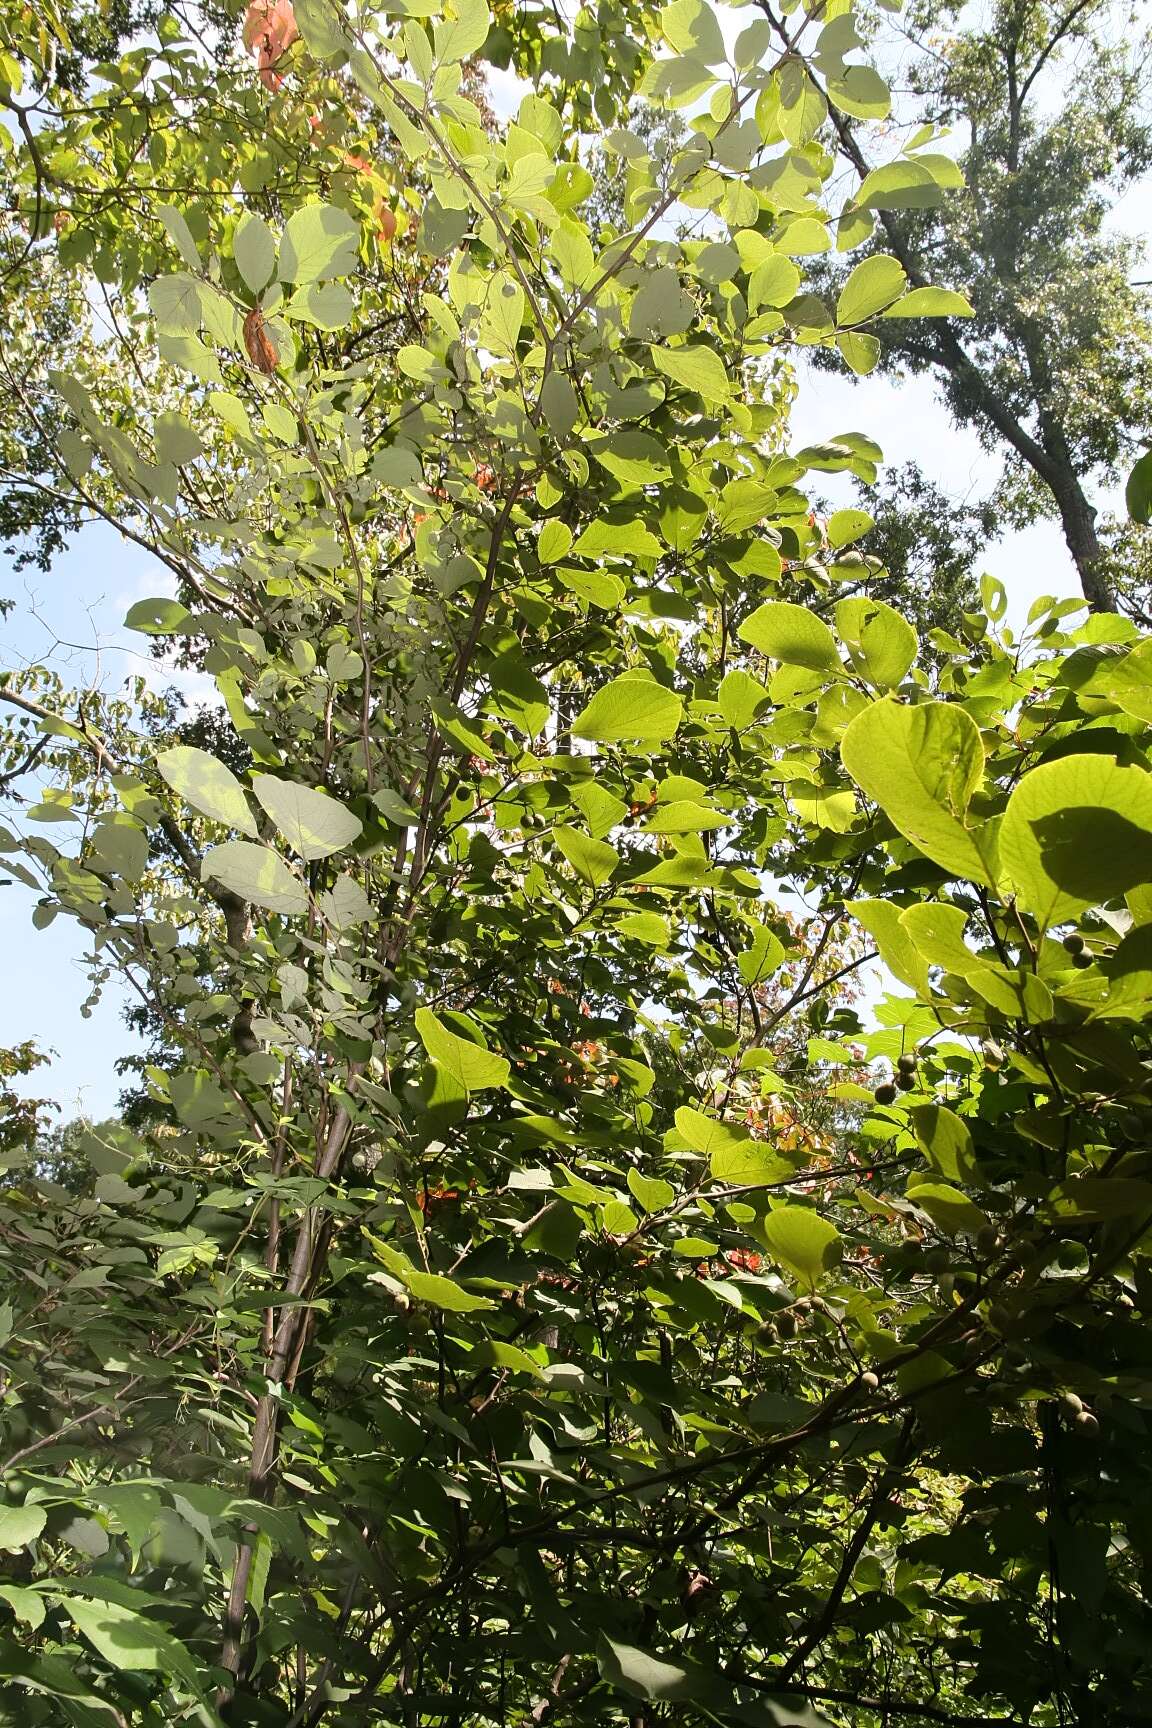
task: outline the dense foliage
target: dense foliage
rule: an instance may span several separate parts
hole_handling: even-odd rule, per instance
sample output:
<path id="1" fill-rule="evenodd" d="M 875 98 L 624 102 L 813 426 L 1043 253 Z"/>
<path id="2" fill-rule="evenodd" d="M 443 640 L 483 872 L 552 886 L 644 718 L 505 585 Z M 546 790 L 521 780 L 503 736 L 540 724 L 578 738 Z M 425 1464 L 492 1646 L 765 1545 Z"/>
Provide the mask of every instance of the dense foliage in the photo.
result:
<path id="1" fill-rule="evenodd" d="M 173 13 L 82 80 L 55 77 L 44 20 L 24 20 L 5 67 L 15 111 L 36 112 L 7 166 L 20 212 L 7 267 L 31 307 L 3 425 L 23 489 L 72 521 L 102 515 L 157 555 L 157 593 L 128 616 L 143 642 L 214 679 L 220 706 L 189 724 L 141 683 L 114 700 L 70 694 L 46 668 L 4 676 L 5 868 L 90 941 L 94 987 L 115 970 L 136 991 L 163 1057 L 146 1069 L 155 1115 L 45 1140 L 34 1107 L 11 1137 L 0 1201 L 3 1461 L 0 1714 L 19 1724 L 526 1728 L 526 1724 L 1113 1723 L 1152 1716 L 1148 1015 L 1152 1012 L 1152 647 L 1127 620 L 1042 600 L 1018 637 L 993 579 L 953 629 L 914 626 L 884 600 L 867 512 L 811 507 L 829 472 L 875 482 L 881 452 L 859 431 L 789 450 L 790 350 L 817 343 L 867 372 L 880 320 L 964 317 L 967 302 L 870 255 L 826 306 L 804 284 L 805 261 L 829 246 L 834 116 L 883 120 L 889 104 L 840 0 L 803 15 L 782 57 L 768 17 L 719 18 L 699 0 L 559 13 L 413 0 L 355 13 L 321 0 L 261 2 L 240 19 Z M 80 318 L 61 351 L 30 340 L 57 273 Z M 866 203 L 950 173 L 913 141 Z M 657 155 L 623 122 L 638 95 L 684 116 Z M 485 96 L 483 65 L 513 66 L 526 88 L 506 121 Z M 879 953 L 891 993 L 869 1003 L 856 982 Z"/>

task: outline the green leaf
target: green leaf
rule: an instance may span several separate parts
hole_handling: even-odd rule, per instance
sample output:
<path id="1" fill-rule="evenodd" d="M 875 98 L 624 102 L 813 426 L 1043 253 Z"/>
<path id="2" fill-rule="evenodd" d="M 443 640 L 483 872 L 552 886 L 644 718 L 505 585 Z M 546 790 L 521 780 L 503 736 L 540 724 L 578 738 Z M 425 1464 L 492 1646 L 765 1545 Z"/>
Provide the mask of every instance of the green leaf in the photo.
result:
<path id="1" fill-rule="evenodd" d="M 0 1600 L 6 1602 L 18 1619 L 34 1631 L 42 1625 L 46 1617 L 46 1608 L 44 1598 L 38 1591 L 13 1585 L 0 1585 Z"/>
<path id="2" fill-rule="evenodd" d="M 295 0 L 294 12 L 296 21 L 306 44 L 311 53 L 322 61 L 345 57 L 352 45 L 343 28 L 343 12 L 329 0 Z"/>
<path id="3" fill-rule="evenodd" d="M 1142 525 L 1152 525 L 1152 450 L 1148 450 L 1136 463 L 1128 478 L 1125 491 L 1126 508 L 1132 520 Z"/>
<path id="4" fill-rule="evenodd" d="M 791 1172 L 792 1166 L 754 1139 L 748 1131 L 707 1116 L 691 1107 L 680 1107 L 675 1114 L 676 1131 L 687 1146 L 708 1159 L 710 1172 L 714 1179 L 728 1186 L 761 1186 L 781 1179 Z"/>
<path id="5" fill-rule="evenodd" d="M 255 839 L 259 837 L 258 827 L 250 809 L 241 783 L 226 765 L 205 751 L 192 746 L 178 746 L 159 754 L 155 763 L 161 775 L 177 794 L 195 809 L 212 820 Z"/>
<path id="6" fill-rule="evenodd" d="M 895 258 L 880 254 L 865 259 L 853 269 L 846 281 L 837 301 L 836 320 L 838 326 L 854 326 L 875 317 L 900 297 L 907 279 L 903 268 Z"/>
<path id="7" fill-rule="evenodd" d="M 936 316 L 973 317 L 973 308 L 965 296 L 955 291 L 931 287 L 915 288 L 882 314 L 886 318 L 899 318 Z"/>
<path id="8" fill-rule="evenodd" d="M 657 368 L 668 377 L 711 402 L 725 402 L 731 394 L 730 382 L 719 354 L 713 349 L 700 344 L 675 348 L 653 346 L 651 353 Z"/>
<path id="9" fill-rule="evenodd" d="M 629 560 L 634 556 L 658 558 L 664 554 L 664 547 L 638 517 L 622 522 L 602 520 L 591 523 L 581 534 L 570 550 L 573 557 L 598 558 L 605 556 Z"/>
<path id="10" fill-rule="evenodd" d="M 853 669 L 877 690 L 888 690 L 901 683 L 915 660 L 919 644 L 915 630 L 895 609 L 885 603 L 860 596 L 851 596 L 837 603 L 834 614 L 837 629 L 848 650 Z"/>
<path id="11" fill-rule="evenodd" d="M 797 57 L 784 60 L 776 75 L 779 93 L 779 123 L 784 136 L 796 146 L 803 146 L 813 138 L 827 115 L 827 106 L 822 93 L 809 74 L 802 60 Z"/>
<path id="12" fill-rule="evenodd" d="M 656 1702 L 685 1702 L 695 1697 L 699 1688 L 699 1673 L 691 1666 L 665 1661 L 639 1648 L 614 1641 L 601 1632 L 598 1643 L 597 1658 L 600 1674 L 607 1683 L 632 1696 Z M 679 6 L 686 0 L 677 0 Z"/>
<path id="13" fill-rule="evenodd" d="M 762 982 L 776 971 L 784 961 L 785 951 L 778 937 L 767 926 L 760 925 L 755 929 L 750 947 L 737 955 L 737 966 L 742 980 L 750 987 Z"/>
<path id="14" fill-rule="evenodd" d="M 502 1087 L 507 1083 L 511 1065 L 506 1059 L 492 1053 L 483 1045 L 457 1035 L 449 1030 L 430 1009 L 420 1008 L 415 1015 L 416 1029 L 429 1058 L 440 1067 L 468 1093 Z"/>
<path id="15" fill-rule="evenodd" d="M 495 1308 L 496 1304 L 490 1299 L 470 1292 L 451 1279 L 442 1275 L 417 1271 L 403 1273 L 403 1280 L 414 1298 L 448 1312 L 463 1313 Z"/>
<path id="16" fill-rule="evenodd" d="M 865 178 L 856 195 L 856 207 L 877 209 L 934 208 L 943 203 L 942 189 L 928 167 L 908 159 L 902 159 L 873 170 Z"/>
<path id="17" fill-rule="evenodd" d="M 199 1681 L 196 1666 L 189 1652 L 164 1626 L 114 1601 L 89 1599 L 68 1595 L 61 1598 L 62 1606 L 77 1628 L 90 1642 L 101 1657 L 117 1670 L 138 1671 L 159 1671 L 178 1678 L 198 1691 Z"/>
<path id="18" fill-rule="evenodd" d="M 192 614 L 183 604 L 173 599 L 160 597 L 136 602 L 129 610 L 125 618 L 125 627 L 150 635 L 176 634 L 186 630 L 192 619 Z"/>
<path id="19" fill-rule="evenodd" d="M 0 1504 L 0 1550 L 16 1552 L 35 1540 L 45 1528 L 47 1516 L 44 1506 L 36 1503 L 28 1503 L 20 1506 Z"/>
<path id="20" fill-rule="evenodd" d="M 158 207 L 158 214 L 165 229 L 184 262 L 193 270 L 201 269 L 202 263 L 195 241 L 183 213 L 175 205 L 165 204 Z"/>
<path id="21" fill-rule="evenodd" d="M 761 1234 L 773 1258 L 800 1278 L 810 1289 L 814 1289 L 821 1276 L 839 1262 L 843 1248 L 842 1240 L 835 1226 L 814 1211 L 800 1206 L 782 1205 L 774 1208 L 762 1219 Z"/>
<path id="22" fill-rule="evenodd" d="M 701 833 L 733 825 L 734 817 L 694 800 L 678 799 L 659 805 L 650 818 L 643 825 L 641 832 L 659 834 Z"/>
<path id="23" fill-rule="evenodd" d="M 864 65 L 854 65 L 846 67 L 841 77 L 829 77 L 827 85 L 829 99 L 840 110 L 856 118 L 868 120 L 885 120 L 891 110 L 891 95 L 885 82 L 874 68 Z"/>
<path id="24" fill-rule="evenodd" d="M 196 278 L 186 273 L 180 272 L 155 279 L 149 286 L 148 298 L 159 332 L 171 335 L 194 335 L 200 330 L 203 320 L 203 288 Z"/>
<path id="25" fill-rule="evenodd" d="M 560 826 L 554 830 L 553 837 L 560 852 L 580 877 L 592 887 L 597 887 L 608 881 L 620 862 L 619 855 L 612 846 L 601 840 L 592 838 L 577 828 Z"/>
<path id="26" fill-rule="evenodd" d="M 201 873 L 204 880 L 214 880 L 243 899 L 272 912 L 288 916 L 306 912 L 308 905 L 307 890 L 282 859 L 271 848 L 245 841 L 233 841 L 210 849 L 203 859 Z"/>
<path id="27" fill-rule="evenodd" d="M 673 737 L 682 719 L 683 703 L 681 697 L 663 685 L 643 676 L 625 673 L 599 689 L 572 725 L 573 736 L 597 742 L 613 743 L 625 741 L 659 742 Z"/>
<path id="28" fill-rule="evenodd" d="M 491 17 L 485 0 L 457 0 L 453 7 L 456 16 L 447 18 L 436 25 L 434 35 L 434 53 L 436 62 L 441 65 L 454 64 L 470 59 L 484 48 L 491 28 Z"/>
<path id="29" fill-rule="evenodd" d="M 253 779 L 253 789 L 258 800 L 288 845 L 301 857 L 310 861 L 324 858 L 350 845 L 363 832 L 360 820 L 335 799 L 321 790 L 266 774 L 256 774 Z"/>
<path id="30" fill-rule="evenodd" d="M 537 555 L 542 564 L 552 564 L 566 556 L 573 541 L 572 530 L 563 522 L 553 520 L 545 523 L 541 529 L 537 543 Z"/>
<path id="31" fill-rule="evenodd" d="M 937 702 L 903 705 L 886 698 L 864 710 L 849 724 L 840 746 L 844 767 L 864 793 L 877 803 L 898 831 L 941 867 L 969 879 L 990 885 L 995 879 L 989 863 L 993 842 L 986 824 L 971 830 L 965 824 L 969 803 L 983 777 L 984 753 L 979 730 L 969 715 L 956 705 Z"/>
<path id="32" fill-rule="evenodd" d="M 827 672 L 842 670 L 834 637 L 826 624 L 807 608 L 788 602 L 769 601 L 762 605 L 745 620 L 738 630 L 739 637 L 769 657 L 784 664 L 803 666 L 811 670 Z"/>
<path id="33" fill-rule="evenodd" d="M 909 1184 L 906 1190 L 907 1200 L 928 1214 L 935 1224 L 950 1235 L 965 1234 L 974 1235 L 987 1226 L 989 1217 L 959 1190 L 944 1182 L 918 1180 Z"/>
<path id="34" fill-rule="evenodd" d="M 966 1123 L 951 1110 L 941 1105 L 926 1104 L 913 1106 L 909 1113 L 917 1142 L 935 1171 L 951 1182 L 974 1183 L 979 1181 L 980 1174 L 975 1155 L 971 1134 Z"/>
<path id="35" fill-rule="evenodd" d="M 703 0 L 673 0 L 672 4 L 662 7 L 660 14 L 660 29 L 666 40 L 677 54 L 691 56 L 709 65 L 725 61 L 726 53 L 723 35 L 716 14 Z"/>
<path id="36" fill-rule="evenodd" d="M 320 283 L 310 283 L 297 293 L 282 309 L 282 316 L 328 331 L 341 330 L 350 323 L 355 311 L 355 302 L 351 293 L 344 283 L 331 281 Z"/>
<path id="37" fill-rule="evenodd" d="M 662 1179 L 642 1176 L 635 1168 L 628 1170 L 627 1181 L 630 1191 L 646 1215 L 664 1210 L 674 1201 L 676 1192 L 672 1184 Z"/>
<path id="38" fill-rule="evenodd" d="M 764 684 L 741 668 L 736 668 L 726 674 L 717 693 L 717 702 L 727 725 L 740 732 L 753 723 L 760 711 L 770 700 L 770 692 Z"/>
<path id="39" fill-rule="evenodd" d="M 489 672 L 492 696 L 490 705 L 494 712 L 516 725 L 530 738 L 535 737 L 547 723 L 550 712 L 548 689 L 531 673 L 522 652 L 510 650 L 494 659 Z"/>
<path id="40" fill-rule="evenodd" d="M 883 962 L 898 980 L 909 985 L 920 994 L 927 995 L 929 990 L 928 962 L 921 954 L 901 921 L 901 908 L 892 901 L 870 899 L 847 903 L 847 909 L 871 935 Z"/>
<path id="41" fill-rule="evenodd" d="M 670 928 L 666 919 L 654 912 L 628 913 L 618 920 L 616 927 L 622 935 L 656 948 L 666 949 L 670 940 Z"/>
<path id="42" fill-rule="evenodd" d="M 154 424 L 154 439 L 158 463 L 181 466 L 197 459 L 205 453 L 205 448 L 199 436 L 182 416 L 172 411 L 158 415 Z"/>
<path id="43" fill-rule="evenodd" d="M 856 332 L 839 332 L 835 338 L 836 346 L 852 371 L 859 376 L 867 375 L 875 369 L 880 357 L 880 345 L 877 339 L 869 334 Z"/>
<path id="44" fill-rule="evenodd" d="M 863 537 L 875 527 L 874 519 L 867 511 L 856 508 L 838 510 L 827 520 L 826 533 L 829 544 L 834 550 L 849 545 Z"/>
<path id="45" fill-rule="evenodd" d="M 499 272 L 491 280 L 485 302 L 484 316 L 480 328 L 481 341 L 497 355 L 512 356 L 516 351 L 527 307 L 527 303 L 523 290 L 509 272 Z"/>
<path id="46" fill-rule="evenodd" d="M 1150 879 L 1149 859 L 1152 846 L 1152 777 L 1142 768 L 1121 765 L 1103 754 L 1068 755 L 1033 768 L 1017 785 L 1008 803 L 1001 829 L 1001 866 L 1020 903 L 1035 915 L 1042 926 L 1057 924 L 1094 905 L 1114 899 Z"/>
<path id="47" fill-rule="evenodd" d="M 247 210 L 239 220 L 233 238 L 233 254 L 238 270 L 246 285 L 252 293 L 258 295 L 272 278 L 276 267 L 276 243 L 272 231 L 259 215 Z"/>
<path id="48" fill-rule="evenodd" d="M 313 203 L 302 207 L 293 214 L 285 227 L 280 249 L 280 278 L 298 288 L 310 282 L 349 274 L 355 267 L 360 235 L 359 227 L 345 211 L 329 204 Z"/>

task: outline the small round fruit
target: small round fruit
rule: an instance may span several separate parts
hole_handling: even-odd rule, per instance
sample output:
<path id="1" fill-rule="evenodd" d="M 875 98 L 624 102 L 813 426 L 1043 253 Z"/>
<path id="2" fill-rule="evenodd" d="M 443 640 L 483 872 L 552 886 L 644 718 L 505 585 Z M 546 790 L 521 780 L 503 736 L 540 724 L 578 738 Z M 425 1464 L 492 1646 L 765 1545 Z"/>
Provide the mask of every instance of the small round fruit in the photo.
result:
<path id="1" fill-rule="evenodd" d="M 759 1326 L 756 1333 L 757 1342 L 769 1347 L 779 1341 L 779 1334 L 776 1325 L 770 1321 L 766 1321 Z"/>
<path id="2" fill-rule="evenodd" d="M 917 1058 L 915 1054 L 909 1052 L 900 1055 L 897 1060 L 897 1068 L 903 1073 L 911 1074 L 916 1072 L 917 1066 Z"/>
<path id="3" fill-rule="evenodd" d="M 943 1248 L 933 1248 L 926 1253 L 923 1262 L 927 1271 L 935 1273 L 947 1271 L 951 1264 L 951 1258 L 947 1250 Z"/>
<path id="4" fill-rule="evenodd" d="M 900 1091 L 906 1092 L 916 1089 L 919 1083 L 915 1071 L 902 1070 L 896 1074 L 895 1084 Z"/>
<path id="5" fill-rule="evenodd" d="M 981 1255 L 990 1255 L 996 1252 L 999 1245 L 999 1234 L 995 1227 L 990 1225 L 985 1225 L 977 1231 L 974 1244 Z"/>
<path id="6" fill-rule="evenodd" d="M 1067 1391 L 1061 1394 L 1061 1403 L 1073 1415 L 1079 1414 L 1084 1408 L 1083 1402 L 1075 1393 Z"/>
<path id="7" fill-rule="evenodd" d="M 1086 969 L 1090 967 L 1094 964 L 1094 957 L 1086 951 L 1077 953 L 1072 956 L 1072 963 L 1075 968 L 1080 969 Z"/>
<path id="8" fill-rule="evenodd" d="M 1076 1431 L 1084 1437 L 1091 1437 L 1099 1433 L 1099 1423 L 1096 1417 L 1089 1410 L 1082 1410 L 1075 1416 L 1073 1425 Z"/>
<path id="9" fill-rule="evenodd" d="M 776 1331 L 780 1338 L 790 1339 L 795 1337 L 798 1327 L 797 1317 L 789 1311 L 785 1310 L 778 1315 L 775 1322 Z"/>
<path id="10" fill-rule="evenodd" d="M 1085 938 L 1078 933 L 1074 932 L 1063 937 L 1063 946 L 1068 953 L 1074 956 L 1079 954 L 1085 949 Z"/>
<path id="11" fill-rule="evenodd" d="M 878 1376 L 873 1371 L 866 1371 L 861 1375 L 860 1382 L 861 1388 L 869 1392 L 874 1392 L 878 1390 L 880 1384 Z"/>
<path id="12" fill-rule="evenodd" d="M 885 1082 L 877 1086 L 874 1091 L 874 1097 L 876 1102 L 882 1105 L 892 1105 L 898 1097 L 897 1087 L 893 1084 Z"/>

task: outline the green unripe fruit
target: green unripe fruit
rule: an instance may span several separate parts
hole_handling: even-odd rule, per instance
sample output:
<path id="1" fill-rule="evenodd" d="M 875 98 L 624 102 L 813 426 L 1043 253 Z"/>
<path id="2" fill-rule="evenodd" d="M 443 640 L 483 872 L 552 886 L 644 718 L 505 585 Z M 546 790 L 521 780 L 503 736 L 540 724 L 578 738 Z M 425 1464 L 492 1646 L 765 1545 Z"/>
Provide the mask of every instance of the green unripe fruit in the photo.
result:
<path id="1" fill-rule="evenodd" d="M 867 1371 L 861 1375 L 860 1382 L 861 1388 L 869 1392 L 874 1392 L 879 1389 L 880 1384 L 878 1376 L 873 1371 Z"/>
<path id="2" fill-rule="evenodd" d="M 942 1272 L 948 1270 L 952 1261 L 947 1250 L 943 1248 L 934 1248 L 924 1255 L 924 1267 L 931 1272 Z"/>
<path id="3" fill-rule="evenodd" d="M 897 1067 L 901 1072 L 909 1074 L 916 1072 L 917 1066 L 917 1058 L 915 1054 L 911 1053 L 904 1053 L 899 1056 L 897 1060 Z"/>
<path id="4" fill-rule="evenodd" d="M 1075 968 L 1080 969 L 1086 969 L 1090 967 L 1094 964 L 1094 958 L 1089 952 L 1080 952 L 1072 956 L 1072 963 Z"/>
<path id="5" fill-rule="evenodd" d="M 1095 1436 L 1099 1431 L 1099 1423 L 1096 1417 L 1088 1410 L 1081 1410 L 1074 1419 L 1073 1426 L 1078 1433 L 1085 1437 Z"/>
<path id="6" fill-rule="evenodd" d="M 898 1095 L 896 1086 L 890 1083 L 883 1083 L 875 1088 L 874 1093 L 875 1101 L 882 1105 L 892 1105 L 896 1100 Z"/>
<path id="7" fill-rule="evenodd" d="M 784 1311 L 777 1318 L 775 1323 L 777 1333 L 781 1338 L 790 1339 L 796 1336 L 798 1328 L 798 1322 L 796 1316 L 789 1311 Z"/>
<path id="8" fill-rule="evenodd" d="M 987 1225 L 980 1228 L 975 1237 L 975 1245 L 979 1253 L 983 1255 L 990 1255 L 997 1251 L 999 1244 L 999 1236 L 995 1226 Z"/>
<path id="9" fill-rule="evenodd" d="M 1064 1392 L 1061 1396 L 1061 1402 L 1066 1409 L 1074 1415 L 1079 1414 L 1084 1408 L 1083 1401 L 1073 1392 Z"/>
<path id="10" fill-rule="evenodd" d="M 918 1080 L 914 1071 L 903 1070 L 897 1074 L 895 1084 L 900 1091 L 906 1092 L 916 1089 L 918 1085 Z"/>
<path id="11" fill-rule="evenodd" d="M 1076 932 L 1066 935 L 1063 939 L 1063 946 L 1068 953 L 1074 956 L 1081 953 L 1085 947 L 1085 940 L 1083 936 Z"/>
<path id="12" fill-rule="evenodd" d="M 765 1345 L 774 1345 L 778 1340 L 778 1328 L 770 1321 L 766 1321 L 758 1327 L 755 1335 L 758 1342 Z"/>

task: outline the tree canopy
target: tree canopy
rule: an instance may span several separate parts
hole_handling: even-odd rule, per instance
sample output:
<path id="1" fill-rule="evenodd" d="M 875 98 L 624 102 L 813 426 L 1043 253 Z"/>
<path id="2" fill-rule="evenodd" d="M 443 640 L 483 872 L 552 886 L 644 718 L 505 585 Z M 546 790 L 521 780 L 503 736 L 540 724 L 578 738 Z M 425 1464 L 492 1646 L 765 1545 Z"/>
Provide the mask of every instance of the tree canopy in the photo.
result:
<path id="1" fill-rule="evenodd" d="M 920 0 L 904 23 L 905 124 L 920 122 L 919 151 L 949 153 L 940 169 L 956 194 L 941 203 L 910 152 L 900 164 L 872 160 L 872 142 L 852 114 L 835 116 L 837 142 L 875 214 L 874 246 L 895 254 L 914 283 L 938 276 L 968 296 L 974 317 L 961 328 L 948 321 L 883 327 L 878 360 L 883 367 L 935 377 L 951 415 L 1007 459 L 995 502 L 1003 520 L 1017 527 L 1045 514 L 1057 517 L 1087 600 L 1096 608 L 1128 606 L 1147 624 L 1147 556 L 1125 523 L 1099 525 L 1099 488 L 1120 478 L 1146 433 L 1152 397 L 1152 326 L 1142 244 L 1108 223 L 1116 201 L 1142 182 L 1152 164 L 1148 42 L 1135 17 L 1105 0 L 1080 0 L 1068 6 L 1037 0 L 1002 0 L 967 17 L 945 0 Z M 855 194 L 844 215 L 853 243 L 858 239 Z M 830 282 L 844 275 L 830 259 Z"/>
<path id="2" fill-rule="evenodd" d="M 72 64 L 77 17 L 17 14 L 2 66 L 14 128 L 5 268 L 21 342 L 5 353 L 4 470 L 49 534 L 100 517 L 155 556 L 157 588 L 126 620 L 159 663 L 202 670 L 219 701 L 188 717 L 140 680 L 114 696 L 68 690 L 48 667 L 1 677 L 4 870 L 88 943 L 93 980 L 126 979 L 157 1039 L 144 1075 L 154 1112 L 46 1141 L 31 1107 L 4 1145 L 0 1700 L 9 1720 L 80 1728 L 581 1725 L 1111 1724 L 1151 1717 L 1149 1345 L 1152 661 L 1135 622 L 1048 600 L 1017 633 L 992 577 L 954 632 L 888 605 L 868 511 L 814 506 L 829 473 L 875 483 L 883 454 L 864 430 L 790 447 L 790 357 L 815 345 L 866 375 L 891 324 L 950 329 L 973 308 L 952 282 L 917 282 L 894 254 L 862 254 L 829 304 L 807 273 L 911 176 L 946 200 L 955 170 L 925 137 L 833 211 L 839 125 L 884 116 L 889 99 L 842 0 L 776 21 L 687 0 L 580 11 L 397 0 L 381 9 L 257 0 L 243 18 L 210 6 L 118 21 L 98 63 Z M 683 117 L 660 151 L 626 122 L 638 97 Z M 520 80 L 512 113 L 495 111 L 485 68 Z M 883 995 L 858 988 L 879 956 Z"/>

